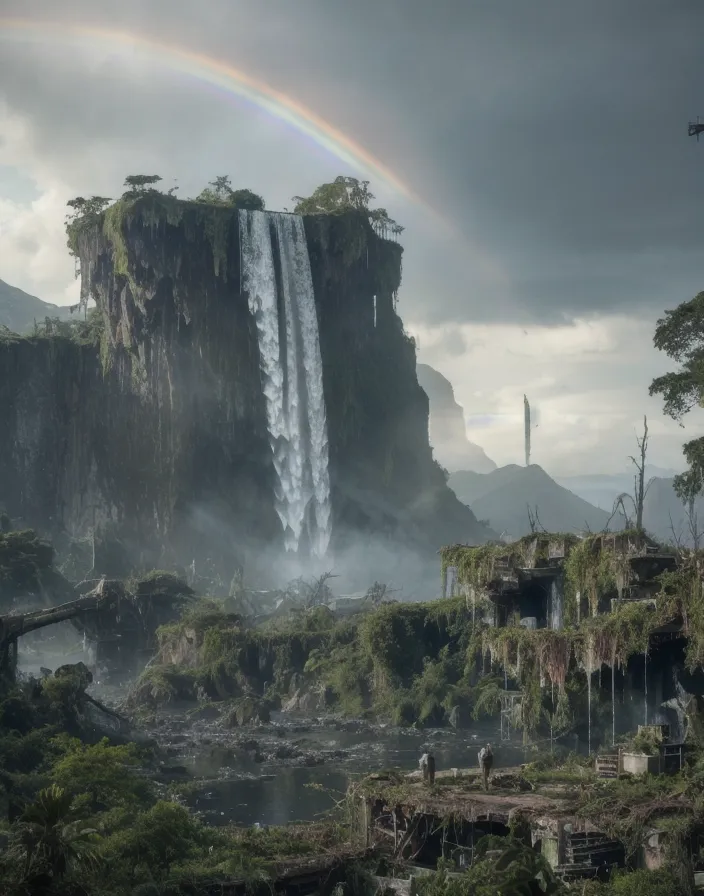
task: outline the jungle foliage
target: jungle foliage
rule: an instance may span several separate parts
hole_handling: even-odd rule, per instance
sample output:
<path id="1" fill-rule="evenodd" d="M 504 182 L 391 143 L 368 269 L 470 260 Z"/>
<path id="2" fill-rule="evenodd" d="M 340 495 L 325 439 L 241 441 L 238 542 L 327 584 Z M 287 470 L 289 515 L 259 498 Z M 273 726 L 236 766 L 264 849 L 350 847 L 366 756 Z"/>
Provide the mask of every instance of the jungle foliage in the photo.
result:
<path id="1" fill-rule="evenodd" d="M 663 396 L 665 413 L 673 419 L 679 421 L 695 407 L 704 405 L 704 292 L 700 292 L 692 299 L 681 304 L 677 308 L 665 312 L 665 316 L 658 321 L 654 337 L 654 345 L 674 361 L 681 365 L 678 371 L 665 374 L 653 380 L 649 390 L 651 395 L 659 394 Z M 674 486 L 677 495 L 687 504 L 704 490 L 704 436 L 688 441 L 683 448 L 684 455 L 689 467 L 688 471 L 675 477 Z"/>
<path id="2" fill-rule="evenodd" d="M 254 887 L 266 884 L 280 863 L 288 858 L 344 850 L 345 830 L 333 821 L 303 829 L 260 831 L 207 827 L 180 804 L 164 798 L 163 790 L 151 782 L 158 757 L 151 746 L 85 740 L 67 733 L 64 722 L 72 707 L 35 681 L 17 687 L 0 700 L 0 837 L 6 845 L 0 848 L 0 892 L 9 896 L 65 896 L 78 893 L 90 896 L 118 896 L 139 891 L 166 894 L 208 893 L 208 887 L 234 880 L 246 880 Z"/>
<path id="3" fill-rule="evenodd" d="M 295 213 L 303 215 L 328 214 L 341 214 L 352 210 L 364 213 L 379 236 L 397 239 L 405 228 L 389 217 L 387 210 L 383 208 L 370 208 L 370 204 L 375 198 L 369 189 L 369 181 L 361 181 L 348 176 L 339 176 L 332 182 L 320 185 L 309 197 L 294 196 L 293 200 L 296 204 L 294 208 Z"/>

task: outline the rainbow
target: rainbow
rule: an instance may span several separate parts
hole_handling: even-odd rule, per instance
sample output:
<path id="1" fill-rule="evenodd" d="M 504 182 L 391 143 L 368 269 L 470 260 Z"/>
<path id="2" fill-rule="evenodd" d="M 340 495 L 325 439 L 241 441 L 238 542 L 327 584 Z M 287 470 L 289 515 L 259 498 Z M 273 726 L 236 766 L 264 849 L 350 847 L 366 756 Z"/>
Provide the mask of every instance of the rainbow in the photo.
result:
<path id="1" fill-rule="evenodd" d="M 399 194 L 409 200 L 425 205 L 394 172 L 362 147 L 304 105 L 253 76 L 225 62 L 175 45 L 162 43 L 134 33 L 92 26 L 0 17 L 0 42 L 34 43 L 55 45 L 57 42 L 87 48 L 103 45 L 110 48 L 119 47 L 139 52 L 152 61 L 250 102 L 276 119 L 289 125 L 357 172 L 367 175 L 374 181 L 381 181 L 391 192 Z"/>

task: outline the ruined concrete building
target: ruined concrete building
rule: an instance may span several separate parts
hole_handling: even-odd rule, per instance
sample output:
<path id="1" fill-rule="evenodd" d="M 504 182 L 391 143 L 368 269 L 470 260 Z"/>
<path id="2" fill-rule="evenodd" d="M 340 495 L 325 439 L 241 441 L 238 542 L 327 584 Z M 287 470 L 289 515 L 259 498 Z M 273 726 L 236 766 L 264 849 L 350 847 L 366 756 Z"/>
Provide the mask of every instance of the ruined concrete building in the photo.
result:
<path id="1" fill-rule="evenodd" d="M 526 537 L 512 544 L 475 547 L 457 545 L 443 549 L 443 597 L 465 595 L 470 602 L 490 604 L 484 607 L 484 622 L 499 627 L 519 623 L 528 629 L 545 628 L 560 630 L 589 616 L 610 611 L 625 602 L 653 600 L 660 587 L 658 577 L 662 572 L 674 570 L 677 562 L 674 552 L 664 550 L 643 533 L 622 532 L 596 535 L 583 540 L 571 535 L 538 534 Z M 571 583 L 574 587 L 573 602 L 574 618 L 565 619 L 566 590 Z M 568 566 L 572 551 L 580 551 L 582 562 Z M 590 566 L 595 572 L 594 581 L 587 581 Z M 584 572 L 583 581 L 567 581 L 579 577 Z"/>
<path id="2" fill-rule="evenodd" d="M 704 680 L 701 670 L 704 653 L 704 601 L 700 557 L 661 547 L 642 532 L 630 531 L 579 536 L 543 533 L 524 537 L 515 543 L 477 546 L 455 545 L 441 550 L 444 597 L 464 597 L 477 629 L 480 673 L 502 673 L 505 684 L 504 713 L 526 732 L 542 710 L 563 717 L 568 706 L 565 685 L 568 674 L 586 677 L 587 699 L 572 711 L 587 718 L 578 735 L 589 745 L 605 737 L 592 726 L 592 707 L 601 701 L 612 703 L 609 739 L 614 744 L 618 733 L 653 724 L 669 724 L 674 740 L 683 739 L 696 721 Z"/>

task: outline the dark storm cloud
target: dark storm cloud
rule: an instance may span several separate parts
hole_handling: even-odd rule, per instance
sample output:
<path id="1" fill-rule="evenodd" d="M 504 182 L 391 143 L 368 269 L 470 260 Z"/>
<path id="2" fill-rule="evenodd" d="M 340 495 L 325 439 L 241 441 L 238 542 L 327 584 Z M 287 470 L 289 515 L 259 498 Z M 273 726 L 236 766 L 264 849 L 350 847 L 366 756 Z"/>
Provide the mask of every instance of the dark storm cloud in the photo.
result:
<path id="1" fill-rule="evenodd" d="M 305 0 L 255 3 L 126 0 L 117 8 L 103 0 L 62 3 L 62 18 L 141 30 L 160 40 L 175 41 L 229 60 L 306 103 L 377 155 L 445 216 L 475 249 L 474 257 L 456 245 L 449 251 L 429 236 L 420 212 L 407 211 L 404 301 L 410 315 L 431 323 L 466 320 L 550 321 L 602 312 L 634 312 L 671 307 L 704 286 L 700 197 L 704 183 L 704 149 L 686 136 L 687 121 L 704 110 L 704 4 L 695 0 L 488 0 L 484 2 L 407 0 Z M 182 122 L 183 96 L 161 84 L 144 84 L 142 97 L 123 87 L 119 72 L 100 71 L 82 84 L 79 95 L 52 68 L 51 58 L 38 66 L 36 56 L 0 53 L 0 84 L 14 106 L 29 113 L 46 139 L 67 150 L 76 140 L 124 143 L 125 155 L 143 128 L 151 128 L 156 155 L 169 144 Z M 203 140 L 217 127 L 216 101 L 203 97 L 188 103 L 188 131 Z M 475 262 L 486 254 L 506 274 L 504 282 L 489 282 Z M 33 17 L 55 18 L 55 3 L 33 3 Z M 27 15 L 25 4 L 18 4 L 9 14 Z M 291 192 L 303 189 L 291 173 Z"/>

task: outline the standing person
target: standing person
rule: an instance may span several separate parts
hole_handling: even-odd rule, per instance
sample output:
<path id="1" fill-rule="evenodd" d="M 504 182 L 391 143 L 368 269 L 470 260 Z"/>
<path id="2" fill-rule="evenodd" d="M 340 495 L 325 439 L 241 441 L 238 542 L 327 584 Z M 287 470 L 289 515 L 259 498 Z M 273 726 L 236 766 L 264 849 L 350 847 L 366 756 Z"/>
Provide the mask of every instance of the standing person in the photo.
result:
<path id="1" fill-rule="evenodd" d="M 478 756 L 480 766 L 482 773 L 483 786 L 485 791 L 488 790 L 489 777 L 493 763 L 493 754 L 491 744 L 488 744 L 480 750 Z"/>
<path id="2" fill-rule="evenodd" d="M 430 785 L 434 785 L 435 777 L 435 770 L 436 770 L 434 754 L 430 751 L 427 755 L 427 760 L 428 778 Z"/>
<path id="3" fill-rule="evenodd" d="M 427 752 L 424 752 L 419 761 L 419 767 L 422 773 L 423 778 L 424 782 L 427 782 L 429 773 L 429 756 Z"/>

